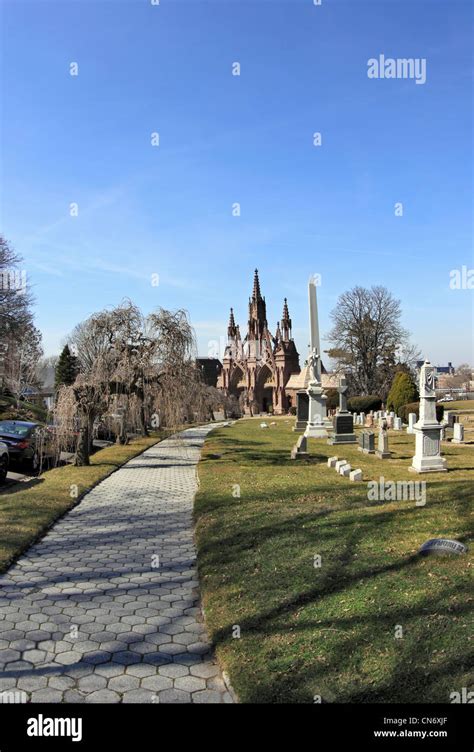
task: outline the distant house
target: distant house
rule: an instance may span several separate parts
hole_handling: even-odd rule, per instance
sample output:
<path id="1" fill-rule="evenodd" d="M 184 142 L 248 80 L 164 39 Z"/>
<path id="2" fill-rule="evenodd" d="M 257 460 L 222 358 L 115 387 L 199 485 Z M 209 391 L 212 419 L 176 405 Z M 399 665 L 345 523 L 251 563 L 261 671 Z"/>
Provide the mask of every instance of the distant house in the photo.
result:
<path id="1" fill-rule="evenodd" d="M 222 370 L 222 363 L 217 358 L 209 357 L 198 357 L 196 360 L 196 366 L 201 373 L 204 383 L 209 386 L 216 387 L 218 379 Z"/>

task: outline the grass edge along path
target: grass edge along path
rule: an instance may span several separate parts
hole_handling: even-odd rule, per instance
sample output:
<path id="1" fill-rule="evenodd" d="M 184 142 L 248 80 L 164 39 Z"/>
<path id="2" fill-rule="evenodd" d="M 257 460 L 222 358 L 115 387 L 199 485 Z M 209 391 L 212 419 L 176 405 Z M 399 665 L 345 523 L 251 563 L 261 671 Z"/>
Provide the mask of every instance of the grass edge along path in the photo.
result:
<path id="1" fill-rule="evenodd" d="M 295 420 L 276 419 L 263 431 L 258 420 L 243 420 L 212 432 L 206 440 L 198 468 L 200 486 L 195 502 L 199 581 L 207 628 L 219 661 L 242 703 L 313 703 L 318 696 L 322 702 L 450 703 L 450 693 L 472 687 L 472 552 L 470 518 L 474 472 L 474 446 L 442 445 L 451 471 L 422 477 L 408 472 L 415 438 L 403 432 L 390 432 L 391 461 L 360 454 L 355 447 L 332 447 L 323 440 L 310 440 L 308 460 L 291 461 L 288 454 L 297 437 L 291 430 Z M 412 500 L 368 500 L 367 480 L 383 476 L 388 480 L 427 481 L 427 506 L 417 508 Z M 429 538 L 440 536 L 461 539 L 470 549 L 466 556 L 419 557 L 419 546 Z M 363 470 L 364 483 L 352 483 L 327 467 L 326 457 L 338 454 Z M 316 568 L 313 559 L 321 554 L 322 564 Z"/>
<path id="2" fill-rule="evenodd" d="M 114 444 L 98 451 L 91 455 L 89 466 L 77 467 L 73 465 L 66 465 L 49 470 L 25 483 L 18 483 L 0 494 L 0 574 L 4 573 L 28 548 L 43 537 L 54 524 L 81 501 L 87 493 L 130 460 L 177 431 L 154 432 L 151 436 L 137 438 L 124 445 Z"/>

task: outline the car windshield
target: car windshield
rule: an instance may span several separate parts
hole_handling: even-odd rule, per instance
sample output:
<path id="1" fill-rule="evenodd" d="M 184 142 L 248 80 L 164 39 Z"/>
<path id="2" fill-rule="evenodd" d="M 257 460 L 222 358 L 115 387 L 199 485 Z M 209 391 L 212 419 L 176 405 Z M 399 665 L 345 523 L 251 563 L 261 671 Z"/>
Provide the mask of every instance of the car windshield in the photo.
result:
<path id="1" fill-rule="evenodd" d="M 32 427 L 31 425 L 24 425 L 16 423 L 13 421 L 0 421 L 0 434 L 6 434 L 18 436 L 23 437 L 27 436 L 30 431 Z"/>

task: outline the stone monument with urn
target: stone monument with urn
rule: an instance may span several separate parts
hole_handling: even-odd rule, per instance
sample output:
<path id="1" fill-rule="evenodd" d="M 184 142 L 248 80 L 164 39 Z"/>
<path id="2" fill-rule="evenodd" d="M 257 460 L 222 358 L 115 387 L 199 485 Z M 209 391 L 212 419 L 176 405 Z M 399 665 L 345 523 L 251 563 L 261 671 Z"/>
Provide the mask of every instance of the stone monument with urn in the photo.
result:
<path id="1" fill-rule="evenodd" d="M 427 359 L 420 370 L 420 385 L 419 389 L 420 399 L 419 420 L 412 426 L 415 434 L 415 452 L 410 471 L 419 473 L 438 472 L 447 471 L 445 459 L 441 457 L 440 450 L 441 431 L 442 427 L 436 419 L 436 382 L 435 369 Z"/>

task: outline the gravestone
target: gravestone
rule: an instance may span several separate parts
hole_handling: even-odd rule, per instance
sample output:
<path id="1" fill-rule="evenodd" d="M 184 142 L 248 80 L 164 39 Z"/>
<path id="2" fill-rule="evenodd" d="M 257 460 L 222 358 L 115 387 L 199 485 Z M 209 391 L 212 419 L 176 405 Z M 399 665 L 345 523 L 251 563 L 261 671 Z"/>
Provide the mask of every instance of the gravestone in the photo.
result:
<path id="1" fill-rule="evenodd" d="M 407 433 L 412 434 L 414 434 L 414 425 L 417 419 L 416 413 L 409 413 L 408 418 L 408 422 Z"/>
<path id="2" fill-rule="evenodd" d="M 399 417 L 395 417 L 394 420 L 393 428 L 396 430 L 402 430 L 402 419 Z"/>
<path id="3" fill-rule="evenodd" d="M 386 425 L 388 429 L 392 429 L 393 427 L 394 422 L 394 418 L 392 415 L 388 415 L 385 419 Z"/>
<path id="4" fill-rule="evenodd" d="M 436 417 L 436 383 L 435 368 L 426 360 L 420 370 L 420 409 L 419 418 L 414 427 L 416 443 L 415 448 L 415 453 L 410 471 L 419 473 L 436 472 L 443 472 L 447 471 L 445 459 L 441 457 L 440 450 L 441 441 L 440 436 L 442 428 Z"/>
<path id="5" fill-rule="evenodd" d="M 371 454 L 375 452 L 375 434 L 373 431 L 365 430 L 361 434 L 360 439 L 360 443 L 359 450 L 366 454 Z"/>
<path id="6" fill-rule="evenodd" d="M 339 473 L 341 467 L 349 463 L 344 459 L 340 459 L 342 460 L 337 460 L 334 465 L 335 470 Z"/>
<path id="7" fill-rule="evenodd" d="M 454 424 L 458 421 L 458 417 L 455 412 L 451 411 L 446 411 L 444 414 L 444 421 L 449 428 L 453 429 Z"/>
<path id="8" fill-rule="evenodd" d="M 346 444 L 357 443 L 357 439 L 354 432 L 353 419 L 353 415 L 347 409 L 347 402 L 346 393 L 348 388 L 345 376 L 342 375 L 339 380 L 339 385 L 338 389 L 339 395 L 339 410 L 333 418 L 333 433 L 328 440 L 328 444 Z"/>
<path id="9" fill-rule="evenodd" d="M 436 538 L 427 541 L 419 548 L 419 553 L 423 555 L 433 554 L 440 555 L 454 554 L 459 555 L 467 553 L 468 549 L 464 544 L 457 540 Z"/>
<path id="10" fill-rule="evenodd" d="M 381 421 L 378 439 L 378 448 L 376 452 L 376 456 L 381 459 L 386 459 L 391 457 L 391 454 L 389 450 L 388 440 L 387 423 L 387 419 L 384 419 Z"/>
<path id="11" fill-rule="evenodd" d="M 307 440 L 306 436 L 300 436 L 296 444 L 293 448 L 290 455 L 291 459 L 296 459 L 307 455 Z"/>
<path id="12" fill-rule="evenodd" d="M 340 476 L 349 477 L 351 470 L 351 464 L 347 463 L 341 467 L 339 471 Z"/>
<path id="13" fill-rule="evenodd" d="M 369 414 L 366 418 L 365 423 L 365 427 L 368 428 L 372 428 L 374 425 L 374 418 L 372 414 Z"/>
<path id="14" fill-rule="evenodd" d="M 329 459 L 328 457 L 327 464 L 329 468 L 331 468 L 335 467 L 336 462 L 338 461 L 338 457 L 330 457 Z"/>
<path id="15" fill-rule="evenodd" d="M 362 471 L 361 469 L 358 469 L 351 471 L 349 475 L 350 481 L 362 481 L 363 477 Z"/>
<path id="16" fill-rule="evenodd" d="M 296 394 L 296 421 L 295 425 L 293 429 L 296 432 L 303 432 L 306 428 L 308 420 L 309 408 L 309 397 L 306 391 L 298 391 Z"/>
<path id="17" fill-rule="evenodd" d="M 455 422 L 453 428 L 453 443 L 460 444 L 460 443 L 464 443 L 464 425 L 458 422 Z"/>

